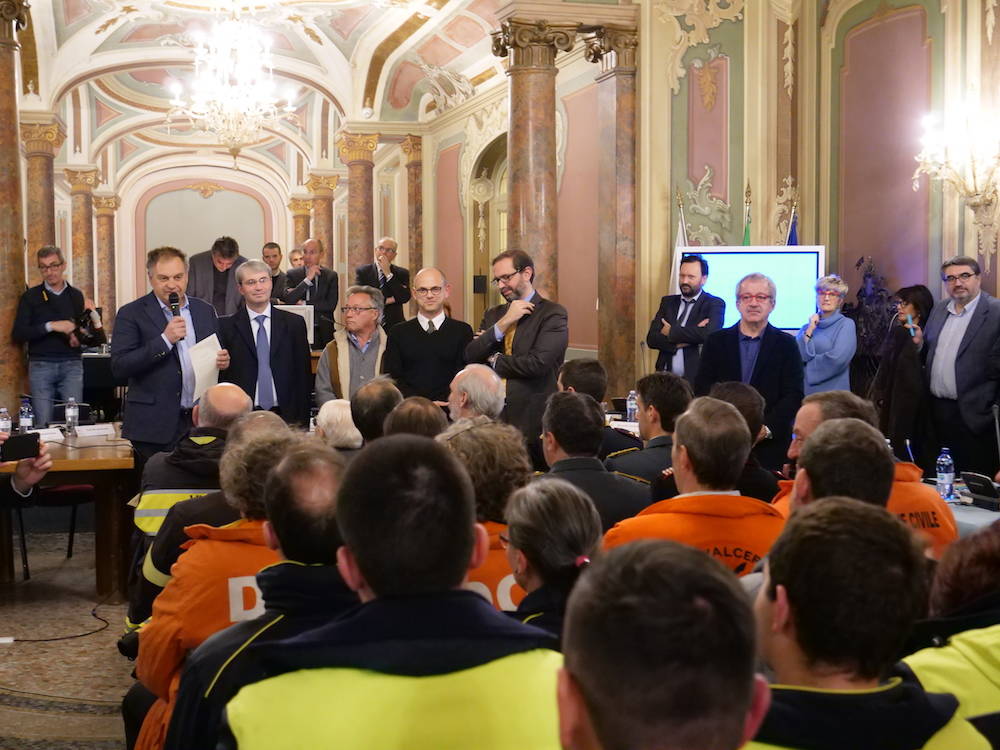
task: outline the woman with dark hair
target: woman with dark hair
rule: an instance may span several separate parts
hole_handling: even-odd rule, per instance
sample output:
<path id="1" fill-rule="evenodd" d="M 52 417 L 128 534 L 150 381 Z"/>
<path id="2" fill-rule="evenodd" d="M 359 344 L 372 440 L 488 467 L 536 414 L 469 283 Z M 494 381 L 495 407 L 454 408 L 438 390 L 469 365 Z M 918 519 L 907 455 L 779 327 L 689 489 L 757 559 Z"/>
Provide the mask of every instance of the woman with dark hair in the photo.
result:
<path id="1" fill-rule="evenodd" d="M 387 436 L 395 434 L 414 434 L 434 438 L 448 427 L 448 422 L 441 407 L 425 397 L 411 396 L 398 404 L 385 418 L 383 428 L 383 435 Z"/>
<path id="2" fill-rule="evenodd" d="M 562 479 L 539 479 L 513 493 L 508 502 L 506 511 L 507 529 L 501 538 L 516 581 L 527 593 L 514 614 L 519 621 L 560 635 L 569 593 L 583 569 L 599 551 L 602 540 L 601 519 L 590 497 L 573 485 Z"/>
<path id="3" fill-rule="evenodd" d="M 917 637 L 930 646 L 905 657 L 903 665 L 913 672 L 928 692 L 955 694 L 959 702 L 958 714 L 967 719 L 992 742 L 993 747 L 1000 747 L 1000 634 L 1000 521 L 955 542 L 947 549 L 938 566 L 930 592 L 930 619 L 917 624 L 909 643 L 914 645 Z"/>
<path id="4" fill-rule="evenodd" d="M 924 381 L 919 348 L 913 343 L 912 326 L 925 326 L 935 300 L 926 286 L 915 285 L 902 288 L 896 293 L 897 313 L 884 341 L 879 367 L 868 396 L 879 412 L 879 428 L 889 439 L 896 457 L 905 460 L 912 460 L 926 470 L 929 462 L 933 462 L 934 457 L 927 454 L 932 448 L 928 433 L 930 420 L 924 410 Z M 912 444 L 908 450 L 907 439 Z"/>

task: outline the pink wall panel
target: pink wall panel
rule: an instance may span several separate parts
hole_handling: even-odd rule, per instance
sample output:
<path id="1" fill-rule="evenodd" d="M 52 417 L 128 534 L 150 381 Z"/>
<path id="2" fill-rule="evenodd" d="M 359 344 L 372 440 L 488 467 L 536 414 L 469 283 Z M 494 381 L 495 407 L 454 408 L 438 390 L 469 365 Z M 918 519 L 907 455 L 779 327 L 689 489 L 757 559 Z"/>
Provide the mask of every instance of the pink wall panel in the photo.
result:
<path id="1" fill-rule="evenodd" d="M 438 155 L 435 187 L 437 264 L 451 284 L 452 290 L 450 299 L 453 317 L 464 321 L 463 293 L 465 274 L 464 228 L 460 204 L 459 187 L 459 165 L 460 145 L 455 145 L 442 150 Z M 470 325 L 477 326 L 479 321 L 470 321 Z"/>
<path id="2" fill-rule="evenodd" d="M 840 154 L 838 271 L 848 279 L 857 278 L 854 265 L 859 256 L 871 255 L 893 289 L 906 285 L 927 282 L 927 257 L 929 250 L 929 193 L 925 182 L 916 193 L 911 186 L 915 154 L 920 150 L 921 118 L 930 110 L 931 50 L 927 34 L 925 10 L 921 7 L 910 7 L 881 16 L 852 30 L 845 39 L 844 65 L 841 71 Z"/>
<path id="3" fill-rule="evenodd" d="M 695 187 L 704 178 L 706 165 L 712 168 L 713 174 L 711 195 L 729 203 L 728 185 L 729 181 L 729 59 L 719 56 L 700 69 L 692 65 L 688 69 L 688 178 Z"/>
<path id="4" fill-rule="evenodd" d="M 596 349 L 598 344 L 597 300 L 598 224 L 598 159 L 594 156 L 600 148 L 597 112 L 597 86 L 593 84 L 563 99 L 568 119 L 565 168 L 558 200 L 559 302 L 568 309 L 570 346 Z"/>
<path id="5" fill-rule="evenodd" d="M 396 69 L 390 84 L 388 100 L 391 105 L 398 109 L 404 108 L 409 104 L 415 85 L 424 78 L 424 74 L 418 66 L 411 62 L 405 60 Z"/>

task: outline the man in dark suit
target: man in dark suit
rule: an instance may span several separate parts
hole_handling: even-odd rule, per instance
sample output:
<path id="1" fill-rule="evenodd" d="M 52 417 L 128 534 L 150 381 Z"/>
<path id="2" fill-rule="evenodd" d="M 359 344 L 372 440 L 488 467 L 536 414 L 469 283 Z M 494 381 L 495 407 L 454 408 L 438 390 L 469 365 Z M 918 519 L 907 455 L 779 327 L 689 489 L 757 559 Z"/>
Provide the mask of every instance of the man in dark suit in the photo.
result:
<path id="1" fill-rule="evenodd" d="M 998 461 L 992 409 L 997 400 L 1000 381 L 1000 301 L 981 290 L 980 266 L 974 258 L 961 256 L 945 261 L 940 272 L 950 297 L 935 304 L 923 330 L 914 325 L 914 343 L 923 348 L 925 375 L 930 391 L 931 415 L 938 445 L 951 449 L 957 471 L 970 471 L 993 476 L 998 467 Z"/>
<path id="2" fill-rule="evenodd" d="M 792 425 L 803 396 L 803 363 L 794 338 L 769 324 L 768 319 L 776 304 L 776 287 L 771 279 L 761 273 L 752 273 L 740 280 L 736 290 L 737 306 L 742 318 L 736 325 L 711 334 L 703 348 L 699 370 L 695 382 L 695 396 L 707 395 L 716 382 L 739 381 L 753 386 L 766 401 L 764 423 L 773 437 L 760 443 L 756 450 L 760 462 L 767 469 L 780 471 L 790 442 Z"/>
<path id="3" fill-rule="evenodd" d="M 453 377 L 464 367 L 464 350 L 473 337 L 473 331 L 467 323 L 447 317 L 443 307 L 450 293 L 450 285 L 438 268 L 424 268 L 417 273 L 414 282 L 418 311 L 415 317 L 401 323 L 389 333 L 382 370 L 391 376 L 405 397 L 422 396 L 436 402 L 446 402 L 449 397 L 449 387 Z"/>
<path id="4" fill-rule="evenodd" d="M 275 411 L 288 422 L 308 427 L 312 386 L 311 363 L 305 321 L 301 316 L 271 306 L 271 271 L 264 262 L 252 260 L 242 265 L 237 272 L 237 284 L 244 301 L 234 315 L 219 319 L 219 341 L 230 353 L 230 366 L 221 376 L 239 386 L 252 398 L 255 408 Z"/>
<path id="5" fill-rule="evenodd" d="M 686 379 L 693 384 L 698 369 L 702 347 L 709 335 L 722 328 L 725 312 L 725 301 L 702 290 L 708 279 L 708 262 L 698 255 L 684 255 L 679 265 L 679 286 L 681 294 L 667 295 L 662 298 L 657 314 L 651 323 L 646 339 L 648 348 L 659 350 L 656 363 L 656 371 L 670 371 Z"/>
<path id="6" fill-rule="evenodd" d="M 619 521 L 637 514 L 650 503 L 648 483 L 616 472 L 609 472 L 596 455 L 601 444 L 604 414 L 598 403 L 589 395 L 562 391 L 549 396 L 542 420 L 542 448 L 550 472 L 541 476 L 563 479 L 583 490 L 592 500 L 601 518 L 602 530 L 606 532 Z"/>
<path id="7" fill-rule="evenodd" d="M 389 332 L 392 327 L 405 319 L 403 305 L 411 300 L 410 279 L 409 270 L 392 264 L 397 254 L 397 242 L 389 237 L 383 237 L 375 248 L 374 263 L 361 266 L 356 269 L 355 285 L 365 285 L 379 289 L 383 294 L 385 302 L 382 324 L 385 331 Z"/>
<path id="8" fill-rule="evenodd" d="M 266 242 L 262 248 L 262 260 L 268 267 L 270 271 L 272 286 L 271 293 L 272 301 L 276 304 L 283 304 L 283 296 L 287 283 L 287 277 L 284 271 L 280 268 L 282 257 L 282 252 L 279 244 L 275 242 Z"/>
<path id="9" fill-rule="evenodd" d="M 314 334 L 313 349 L 323 349 L 333 336 L 334 314 L 339 297 L 338 274 L 331 269 L 321 266 L 324 252 L 321 240 L 310 238 L 302 245 L 304 265 L 298 268 L 292 268 L 287 273 L 287 287 L 283 296 L 285 304 L 306 304 L 314 307 Z"/>
<path id="10" fill-rule="evenodd" d="M 568 339 L 567 313 L 563 306 L 543 298 L 534 289 L 535 270 L 531 257 L 518 249 L 499 254 L 492 262 L 493 281 L 507 302 L 487 310 L 480 325 L 480 334 L 467 345 L 465 353 L 466 362 L 489 364 L 507 383 L 507 397 L 503 418 L 529 435 L 531 431 L 529 408 L 535 394 L 547 394 L 556 391 L 556 376 L 564 360 Z"/>
<path id="11" fill-rule="evenodd" d="M 691 385 L 681 377 L 668 372 L 654 372 L 641 377 L 636 384 L 638 406 L 637 417 L 638 428 L 643 444 L 642 448 L 630 448 L 609 454 L 605 462 L 607 469 L 652 482 L 672 463 L 673 434 L 676 420 L 688 407 L 692 398 Z"/>
<path id="12" fill-rule="evenodd" d="M 230 315 L 234 312 L 240 300 L 235 281 L 235 271 L 238 266 L 248 260 L 240 255 L 237 241 L 230 237 L 224 236 L 216 239 L 210 250 L 191 256 L 189 263 L 188 291 L 191 296 L 207 302 L 215 308 L 217 315 Z"/>
<path id="13" fill-rule="evenodd" d="M 128 379 L 121 436 L 130 440 L 137 457 L 142 463 L 156 452 L 171 450 L 191 427 L 195 380 L 189 352 L 195 343 L 216 333 L 217 317 L 214 308 L 208 303 L 185 294 L 187 286 L 187 261 L 184 252 L 172 247 L 161 247 L 148 252 L 146 265 L 152 292 L 124 306 L 117 313 L 111 349 L 111 368 L 115 379 Z M 229 353 L 223 348 L 217 355 L 216 364 L 220 370 L 229 367 Z M 176 313 L 170 307 L 170 294 L 177 294 L 179 298 Z"/>

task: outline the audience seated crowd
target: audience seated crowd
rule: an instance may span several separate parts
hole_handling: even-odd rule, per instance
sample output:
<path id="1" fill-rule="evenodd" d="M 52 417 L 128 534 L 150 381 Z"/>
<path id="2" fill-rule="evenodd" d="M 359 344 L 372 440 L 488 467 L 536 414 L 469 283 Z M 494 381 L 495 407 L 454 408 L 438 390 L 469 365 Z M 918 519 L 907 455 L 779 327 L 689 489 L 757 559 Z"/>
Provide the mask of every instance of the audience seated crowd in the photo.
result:
<path id="1" fill-rule="evenodd" d="M 846 289 L 832 276 L 816 286 L 821 311 L 792 340 L 766 322 L 777 291 L 766 277 L 743 279 L 737 289 L 741 319 L 759 336 L 754 356 L 803 354 L 771 374 L 729 357 L 733 329 L 707 333 L 712 377 L 665 370 L 638 377 L 637 439 L 606 419 L 607 370 L 596 358 L 558 362 L 554 393 L 517 390 L 517 426 L 506 423 L 507 385 L 530 355 L 513 348 L 518 321 L 503 314 L 472 339 L 491 356 L 463 367 L 457 350 L 468 345 L 469 331 L 458 329 L 424 384 L 416 342 L 448 329 L 447 282 L 436 268 L 414 276 L 421 317 L 407 328 L 380 329 L 381 292 L 353 286 L 347 300 L 352 323 L 322 354 L 332 383 L 315 418 L 315 436 L 303 434 L 232 384 L 216 384 L 193 409 L 188 435 L 146 463 L 137 514 L 137 553 L 123 653 L 136 659 L 136 682 L 121 704 L 129 749 L 442 748 L 609 750 L 822 750 L 950 750 L 1000 747 L 1000 521 L 960 540 L 953 512 L 916 465 L 893 456 L 873 403 L 849 391 L 819 389 L 822 362 L 839 385 L 850 381 L 841 356 L 832 368 L 831 340 L 849 329 L 839 311 Z M 521 317 L 548 303 L 533 291 L 534 268 L 507 254 L 493 280 Z M 659 324 L 678 364 L 685 356 L 680 318 Z M 388 343 L 401 381 L 369 371 Z M 369 361 L 347 356 L 359 335 L 371 345 Z M 556 310 L 547 337 L 565 333 Z M 35 484 L 48 466 L 42 460 L 29 474 Z"/>

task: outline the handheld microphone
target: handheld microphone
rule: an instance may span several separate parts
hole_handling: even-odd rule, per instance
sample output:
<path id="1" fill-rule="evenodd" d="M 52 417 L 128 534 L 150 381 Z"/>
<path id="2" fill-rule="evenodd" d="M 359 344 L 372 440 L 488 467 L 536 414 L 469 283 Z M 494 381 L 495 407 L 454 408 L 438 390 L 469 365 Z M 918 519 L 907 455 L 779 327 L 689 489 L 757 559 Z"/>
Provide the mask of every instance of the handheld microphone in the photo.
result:
<path id="1" fill-rule="evenodd" d="M 171 312 L 174 317 L 177 317 L 181 315 L 179 301 L 179 295 L 175 292 L 171 292 L 168 297 L 168 302 Z"/>

